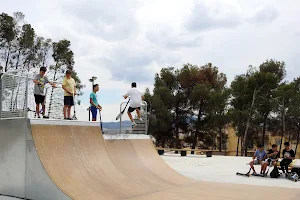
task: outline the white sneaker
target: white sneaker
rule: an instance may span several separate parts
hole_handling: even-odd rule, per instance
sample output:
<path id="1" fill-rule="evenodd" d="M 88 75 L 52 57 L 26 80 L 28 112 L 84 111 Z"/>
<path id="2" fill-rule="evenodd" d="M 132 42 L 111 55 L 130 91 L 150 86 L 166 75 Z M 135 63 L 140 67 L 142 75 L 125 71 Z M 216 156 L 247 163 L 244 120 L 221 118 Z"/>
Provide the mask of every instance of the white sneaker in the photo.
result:
<path id="1" fill-rule="evenodd" d="M 142 118 L 139 118 L 139 121 L 142 122 L 143 122 Z"/>
<path id="2" fill-rule="evenodd" d="M 134 122 L 132 122 L 132 126 L 136 126 L 137 124 Z"/>

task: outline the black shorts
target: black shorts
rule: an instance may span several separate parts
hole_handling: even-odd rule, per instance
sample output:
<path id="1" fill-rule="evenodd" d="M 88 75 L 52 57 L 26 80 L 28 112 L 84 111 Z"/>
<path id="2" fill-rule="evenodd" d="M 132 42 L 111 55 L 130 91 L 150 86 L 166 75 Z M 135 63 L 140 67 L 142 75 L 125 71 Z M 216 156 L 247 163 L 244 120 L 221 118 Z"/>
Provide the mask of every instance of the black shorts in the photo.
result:
<path id="1" fill-rule="evenodd" d="M 67 106 L 73 106 L 74 105 L 74 101 L 72 96 L 64 96 L 64 105 Z"/>
<path id="2" fill-rule="evenodd" d="M 128 112 L 130 112 L 130 113 L 136 110 L 136 109 L 140 110 L 140 107 L 132 108 L 134 107 L 130 107 L 128 108 Z"/>
<path id="3" fill-rule="evenodd" d="M 45 96 L 39 95 L 34 94 L 35 99 L 35 103 L 38 104 L 43 104 L 45 101 Z"/>

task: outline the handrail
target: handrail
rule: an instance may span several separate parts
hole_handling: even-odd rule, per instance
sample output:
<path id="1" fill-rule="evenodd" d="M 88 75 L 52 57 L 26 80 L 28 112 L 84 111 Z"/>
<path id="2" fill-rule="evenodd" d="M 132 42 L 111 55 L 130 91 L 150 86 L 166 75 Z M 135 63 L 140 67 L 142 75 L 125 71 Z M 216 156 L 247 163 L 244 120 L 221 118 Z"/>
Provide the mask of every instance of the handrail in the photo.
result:
<path id="1" fill-rule="evenodd" d="M 146 119 L 145 124 L 145 134 L 149 133 L 148 132 L 148 123 L 147 125 L 148 119 L 148 113 L 147 109 L 148 105 L 146 101 L 142 101 L 143 104 L 145 104 L 141 106 L 145 106 L 145 119 L 146 117 L 145 121 Z M 120 118 L 120 135 L 122 132 L 122 115 Z M 120 105 L 120 112 L 122 112 L 122 105 L 128 103 L 126 102 L 122 102 Z"/>
<path id="2" fill-rule="evenodd" d="M 6 107 L 10 105 L 11 106 L 13 107 L 21 105 L 22 109 L 22 119 L 23 117 L 27 118 L 29 110 L 28 109 L 29 106 L 32 106 L 32 102 L 30 98 L 30 94 L 33 92 L 33 88 L 30 88 L 35 84 L 31 82 L 34 80 L 34 73 L 30 73 L 29 74 L 27 70 L 18 70 L 20 71 L 15 71 L 1 72 L 0 75 L 0 84 L 1 82 L 0 89 L 0 118 L 7 118 L 11 115 L 7 115 L 7 111 Z M 11 91 L 13 91 L 10 95 L 10 100 L 6 100 L 4 106 L 4 102 L 2 98 L 3 96 L 4 87 L 10 87 L 9 84 L 14 84 L 16 88 Z M 49 79 L 49 81 L 54 83 L 56 84 L 58 89 L 61 90 L 62 86 L 62 82 L 58 81 L 54 81 Z M 53 89 L 49 84 L 49 88 L 47 85 L 45 88 L 46 91 Z M 12 113 L 10 114 L 13 116 L 18 117 L 18 114 Z M 19 89 L 22 85 L 22 92 L 21 90 L 19 94 Z M 19 98 L 21 102 L 16 103 Z M 14 92 L 15 92 L 18 91 L 16 96 Z M 50 109 L 49 108 L 48 114 L 50 113 Z M 51 107 L 51 103 L 50 102 L 49 107 Z M 5 114 L 4 112 L 5 109 Z"/>

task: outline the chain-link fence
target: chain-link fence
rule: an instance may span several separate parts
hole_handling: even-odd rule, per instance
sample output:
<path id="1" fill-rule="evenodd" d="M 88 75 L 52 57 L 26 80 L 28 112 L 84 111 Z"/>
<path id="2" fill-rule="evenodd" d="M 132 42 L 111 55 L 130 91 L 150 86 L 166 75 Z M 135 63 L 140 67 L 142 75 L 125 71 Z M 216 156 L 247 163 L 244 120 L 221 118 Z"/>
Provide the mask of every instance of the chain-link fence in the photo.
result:
<path id="1" fill-rule="evenodd" d="M 21 70 L 16 72 L 2 73 L 0 79 L 0 118 L 32 118 L 36 117 L 36 107 L 34 95 L 34 90 L 33 75 L 27 74 Z M 45 91 L 45 115 L 50 118 L 59 119 L 63 119 L 63 91 L 60 84 L 56 83 L 57 88 L 53 88 L 50 86 L 46 86 Z M 43 113 L 41 104 L 38 112 Z"/>

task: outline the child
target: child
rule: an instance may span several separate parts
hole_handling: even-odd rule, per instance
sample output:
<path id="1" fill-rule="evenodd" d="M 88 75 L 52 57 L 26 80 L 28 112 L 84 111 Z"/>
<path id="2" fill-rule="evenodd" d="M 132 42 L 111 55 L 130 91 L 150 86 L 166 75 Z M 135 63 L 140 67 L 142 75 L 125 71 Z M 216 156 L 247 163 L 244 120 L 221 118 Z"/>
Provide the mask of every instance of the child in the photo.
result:
<path id="1" fill-rule="evenodd" d="M 99 90 L 99 86 L 100 85 L 96 84 L 94 85 L 93 86 L 93 91 L 90 95 L 90 104 L 92 116 L 92 121 L 96 121 L 97 117 L 97 110 L 98 108 L 100 112 L 102 109 L 102 108 L 98 103 L 97 96 L 96 94 Z"/>
<path id="2" fill-rule="evenodd" d="M 71 110 L 71 108 L 74 104 L 74 97 L 76 94 L 76 84 L 75 80 L 71 77 L 71 71 L 69 70 L 66 71 L 66 76 L 63 80 L 62 85 L 63 90 L 64 88 L 64 106 L 63 110 L 64 114 L 64 119 L 71 120 L 70 114 Z"/>
<path id="3" fill-rule="evenodd" d="M 126 99 L 129 97 L 130 97 L 130 105 L 127 112 L 129 117 L 131 121 L 133 126 L 136 126 L 136 124 L 133 119 L 131 113 L 132 112 L 135 110 L 136 110 L 138 117 L 141 122 L 144 121 L 141 118 L 140 112 L 140 108 L 142 105 L 142 101 L 144 98 L 144 97 L 141 93 L 136 87 L 136 83 L 134 81 L 131 85 L 132 88 L 128 90 L 126 94 L 123 96 L 125 100 Z"/>
<path id="4" fill-rule="evenodd" d="M 42 111 L 43 118 L 50 118 L 46 116 L 45 115 L 45 93 L 44 89 L 46 84 L 48 83 L 53 87 L 55 88 L 56 86 L 55 84 L 49 81 L 45 74 L 47 70 L 46 67 L 41 67 L 40 70 L 39 74 L 36 75 L 33 81 L 35 83 L 34 88 L 34 94 L 36 106 L 36 113 L 38 118 L 40 118 L 40 109 L 39 104 L 42 104 L 42 108 L 43 112 Z"/>
<path id="5" fill-rule="evenodd" d="M 254 165 L 261 164 L 261 166 L 265 165 L 264 164 L 264 161 L 267 157 L 267 155 L 264 149 L 264 145 L 260 144 L 259 146 L 258 144 L 258 148 L 255 152 L 254 156 L 251 158 L 254 159 L 250 162 L 250 166 L 253 171 L 253 175 L 257 175 L 257 174 L 254 168 Z M 263 168 L 262 166 L 261 169 L 261 175 L 262 173 Z"/>
<path id="6" fill-rule="evenodd" d="M 289 142 L 285 142 L 284 144 L 285 148 L 282 153 L 283 154 L 283 158 L 280 163 L 281 169 L 283 173 L 283 177 L 285 177 L 288 172 L 288 167 L 291 162 L 295 159 L 295 152 L 291 149 L 290 148 L 290 144 Z"/>

